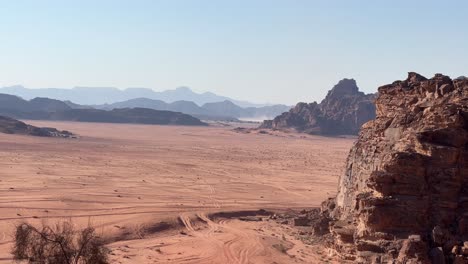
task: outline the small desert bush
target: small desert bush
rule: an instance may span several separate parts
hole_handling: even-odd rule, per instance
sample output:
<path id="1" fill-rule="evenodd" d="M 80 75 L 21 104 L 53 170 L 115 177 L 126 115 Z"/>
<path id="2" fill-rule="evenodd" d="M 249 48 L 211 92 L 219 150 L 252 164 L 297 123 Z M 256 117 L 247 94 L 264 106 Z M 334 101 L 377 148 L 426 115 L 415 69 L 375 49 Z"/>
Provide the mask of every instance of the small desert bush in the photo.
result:
<path id="1" fill-rule="evenodd" d="M 288 249 L 284 244 L 280 243 L 281 244 L 274 244 L 273 247 L 274 248 L 281 252 L 281 253 L 286 254 L 287 254 Z"/>
<path id="2" fill-rule="evenodd" d="M 16 230 L 14 236 L 14 246 L 12 252 L 15 260 L 38 264 L 104 264 L 108 263 L 108 255 L 109 251 L 105 246 L 104 242 L 101 237 L 97 235 L 94 227 L 88 227 L 82 230 L 76 230 L 70 220 L 51 226 L 43 224 L 41 228 L 37 228 L 30 224 L 26 223 L 22 223 L 16 226 Z"/>

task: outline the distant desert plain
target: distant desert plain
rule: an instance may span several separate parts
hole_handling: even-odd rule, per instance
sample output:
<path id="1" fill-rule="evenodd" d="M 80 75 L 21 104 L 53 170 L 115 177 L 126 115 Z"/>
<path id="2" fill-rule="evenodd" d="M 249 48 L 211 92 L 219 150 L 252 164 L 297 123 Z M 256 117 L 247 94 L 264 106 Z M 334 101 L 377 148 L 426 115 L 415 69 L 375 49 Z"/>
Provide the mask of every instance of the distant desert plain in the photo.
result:
<path id="1" fill-rule="evenodd" d="M 290 225 L 281 225 L 274 221 L 242 221 L 237 218 L 213 218 L 214 213 L 264 209 L 275 213 L 318 207 L 322 201 L 336 193 L 338 177 L 343 171 L 346 157 L 354 139 L 315 136 L 291 133 L 238 133 L 230 126 L 194 127 L 62 122 L 28 121 L 32 125 L 70 131 L 78 135 L 77 139 L 47 138 L 0 134 L 0 263 L 12 263 L 11 249 L 15 224 L 25 221 L 38 225 L 68 220 L 79 226 L 93 225 L 109 242 L 111 263 L 334 263 L 319 246 L 307 245 L 295 236 L 297 231 Z"/>

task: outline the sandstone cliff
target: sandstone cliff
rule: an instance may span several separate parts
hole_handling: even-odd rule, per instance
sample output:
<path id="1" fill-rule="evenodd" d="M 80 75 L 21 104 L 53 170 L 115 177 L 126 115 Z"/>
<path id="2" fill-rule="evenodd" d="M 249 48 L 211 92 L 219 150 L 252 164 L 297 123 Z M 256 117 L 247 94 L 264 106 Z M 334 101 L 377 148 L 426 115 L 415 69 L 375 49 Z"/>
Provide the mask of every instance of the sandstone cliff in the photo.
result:
<path id="1" fill-rule="evenodd" d="M 340 135 L 338 134 L 357 134 L 361 125 L 375 117 L 375 108 L 373 102 L 375 95 L 371 94 L 367 95 L 360 91 L 354 79 L 343 79 L 329 91 L 326 97 L 320 104 L 315 103 L 298 103 L 293 109 L 278 116 L 272 120 L 267 120 L 259 127 L 262 128 L 285 130 L 295 130 L 301 132 L 313 134 Z"/>
<path id="2" fill-rule="evenodd" d="M 408 78 L 379 88 L 379 95 L 376 100 L 377 118 L 363 125 L 359 138 L 351 150 L 347 162 L 346 170 L 339 181 L 339 189 L 336 197 L 325 202 L 322 209 L 323 216 L 330 221 L 330 230 L 333 237 L 330 249 L 344 258 L 363 263 L 434 263 L 468 263 L 468 179 L 468 80 L 464 78 L 453 80 L 446 76 L 438 74 L 430 80 L 416 73 L 409 73 Z"/>

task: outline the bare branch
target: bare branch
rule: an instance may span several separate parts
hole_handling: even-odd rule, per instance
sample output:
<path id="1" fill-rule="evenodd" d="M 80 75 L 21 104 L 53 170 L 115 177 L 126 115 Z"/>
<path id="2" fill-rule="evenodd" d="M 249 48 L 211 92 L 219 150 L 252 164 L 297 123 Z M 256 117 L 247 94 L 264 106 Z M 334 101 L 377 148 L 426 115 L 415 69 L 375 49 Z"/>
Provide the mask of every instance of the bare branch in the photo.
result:
<path id="1" fill-rule="evenodd" d="M 92 226 L 79 231 L 75 231 L 71 222 L 64 222 L 52 228 L 48 225 L 44 225 L 40 230 L 33 226 L 27 223 L 21 223 L 16 227 L 15 238 L 15 244 L 12 251 L 15 260 L 26 260 L 30 263 L 42 263 L 46 264 L 51 263 L 82 264 L 103 264 L 108 263 L 108 254 L 109 250 L 105 247 L 104 242 L 95 234 L 95 230 Z"/>

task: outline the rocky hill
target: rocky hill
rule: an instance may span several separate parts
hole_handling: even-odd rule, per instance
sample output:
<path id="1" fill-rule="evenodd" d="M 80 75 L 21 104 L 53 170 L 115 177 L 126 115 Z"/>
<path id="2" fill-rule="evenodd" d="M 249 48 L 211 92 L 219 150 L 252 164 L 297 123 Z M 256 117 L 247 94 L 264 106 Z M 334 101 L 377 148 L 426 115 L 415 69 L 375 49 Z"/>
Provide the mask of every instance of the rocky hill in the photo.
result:
<path id="1" fill-rule="evenodd" d="M 41 128 L 29 125 L 23 122 L 7 117 L 0 116 L 0 133 L 13 134 L 30 135 L 34 136 L 53 137 L 73 137 L 73 134 L 67 131 L 60 131 L 54 128 Z"/>
<path id="2" fill-rule="evenodd" d="M 360 263 L 432 263 L 468 263 L 468 79 L 452 79 L 439 73 L 429 80 L 416 73 L 409 73 L 408 78 L 379 88 L 379 95 L 376 101 L 377 117 L 363 126 L 358 140 L 351 150 L 347 161 L 346 170 L 339 180 L 338 195 L 323 204 L 322 215 L 329 223 L 332 240 L 330 247 L 334 252 L 344 258 Z"/>
<path id="3" fill-rule="evenodd" d="M 375 117 L 375 107 L 373 103 L 375 96 L 374 94 L 365 94 L 360 91 L 354 79 L 343 79 L 330 90 L 325 99 L 319 104 L 315 103 L 298 103 L 293 109 L 278 116 L 272 120 L 266 120 L 259 128 L 283 130 L 295 130 L 301 132 L 313 134 L 339 135 L 342 134 L 357 134 L 361 125 Z"/>

